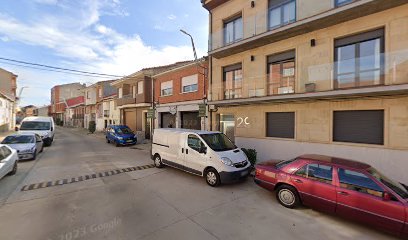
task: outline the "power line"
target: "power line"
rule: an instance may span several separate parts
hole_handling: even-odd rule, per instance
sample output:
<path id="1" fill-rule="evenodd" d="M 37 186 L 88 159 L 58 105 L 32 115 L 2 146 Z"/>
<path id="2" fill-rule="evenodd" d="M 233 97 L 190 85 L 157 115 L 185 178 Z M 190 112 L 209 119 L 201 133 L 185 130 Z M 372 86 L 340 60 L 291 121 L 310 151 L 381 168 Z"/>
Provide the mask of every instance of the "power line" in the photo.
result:
<path id="1" fill-rule="evenodd" d="M 24 65 L 7 62 L 1 61 L 0 62 L 1 63 L 16 66 L 22 67 L 39 70 L 53 72 L 68 74 L 80 76 L 90 77 L 97 78 L 107 79 L 111 79 L 111 77 L 106 76 L 102 76 L 90 75 L 77 73 L 71 72 L 61 71 L 59 70 L 47 69 L 31 66 Z"/>
<path id="2" fill-rule="evenodd" d="M 99 73 L 83 71 L 66 68 L 62 68 L 53 66 L 28 62 L 12 59 L 0 57 L 1 60 L 18 63 L 21 64 L 36 66 L 53 69 L 60 70 L 77 73 L 94 75 L 108 77 L 112 77 L 121 78 L 125 76 L 122 76 L 109 74 Z"/>

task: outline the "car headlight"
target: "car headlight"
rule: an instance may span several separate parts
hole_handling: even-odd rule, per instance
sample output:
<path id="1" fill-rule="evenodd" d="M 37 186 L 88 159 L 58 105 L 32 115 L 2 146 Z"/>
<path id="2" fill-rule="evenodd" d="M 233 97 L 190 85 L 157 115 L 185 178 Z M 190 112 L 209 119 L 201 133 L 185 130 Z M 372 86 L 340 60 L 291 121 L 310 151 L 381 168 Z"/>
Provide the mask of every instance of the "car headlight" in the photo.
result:
<path id="1" fill-rule="evenodd" d="M 120 140 L 123 140 L 123 137 L 116 137 Z"/>
<path id="2" fill-rule="evenodd" d="M 233 162 L 227 157 L 222 157 L 221 159 L 222 163 L 223 163 L 228 166 L 233 166 Z"/>

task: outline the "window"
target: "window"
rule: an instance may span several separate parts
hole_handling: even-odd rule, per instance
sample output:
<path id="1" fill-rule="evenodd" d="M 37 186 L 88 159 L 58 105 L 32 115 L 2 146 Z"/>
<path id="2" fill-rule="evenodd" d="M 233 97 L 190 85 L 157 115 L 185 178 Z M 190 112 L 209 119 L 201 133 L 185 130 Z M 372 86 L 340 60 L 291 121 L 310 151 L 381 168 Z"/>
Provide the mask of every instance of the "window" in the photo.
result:
<path id="1" fill-rule="evenodd" d="M 185 93 L 190 92 L 194 92 L 198 90 L 198 75 L 196 74 L 194 75 L 193 75 L 185 77 L 182 78 L 182 92 Z"/>
<path id="2" fill-rule="evenodd" d="M 89 91 L 86 92 L 87 99 L 90 99 L 89 95 Z"/>
<path id="3" fill-rule="evenodd" d="M 167 82 L 162 82 L 161 85 L 161 96 L 169 96 L 173 94 L 173 82 L 171 81 L 165 81 Z"/>
<path id="4" fill-rule="evenodd" d="M 335 88 L 339 89 L 344 88 L 348 88 L 369 86 L 383 84 L 384 63 L 384 59 L 383 55 L 384 51 L 384 29 L 377 30 L 336 40 L 335 43 Z"/>
<path id="5" fill-rule="evenodd" d="M 332 167 L 330 166 L 319 164 L 308 164 L 303 167 L 296 172 L 295 175 L 317 181 L 330 184 L 332 183 Z"/>
<path id="6" fill-rule="evenodd" d="M 103 93 L 103 92 L 102 88 L 99 88 L 98 93 L 99 93 L 99 97 L 102 97 Z"/>
<path id="7" fill-rule="evenodd" d="M 232 99 L 241 98 L 242 96 L 242 80 L 243 82 L 242 68 L 241 64 L 237 64 L 232 66 L 226 67 L 224 67 L 223 72 L 223 79 L 224 95 L 224 99 Z"/>
<path id="8" fill-rule="evenodd" d="M 137 84 L 137 94 L 142 94 L 144 92 L 143 89 L 144 86 L 143 81 L 139 81 Z"/>
<path id="9" fill-rule="evenodd" d="M 8 157 L 12 154 L 11 150 L 8 147 L 4 146 L 2 148 L 1 146 L 0 153 L 0 160 L 2 160 Z"/>
<path id="10" fill-rule="evenodd" d="M 242 15 L 231 20 L 224 22 L 224 44 L 230 44 L 237 41 L 241 40 L 243 37 L 243 24 Z"/>
<path id="11" fill-rule="evenodd" d="M 268 95 L 294 93 L 295 83 L 295 50 L 273 55 L 268 57 L 267 62 L 268 60 L 268 69 L 267 67 L 268 75 Z"/>
<path id="12" fill-rule="evenodd" d="M 355 0 L 335 0 L 335 6 L 337 7 L 345 5 L 354 1 Z"/>
<path id="13" fill-rule="evenodd" d="M 296 21 L 296 1 L 294 0 L 269 0 L 269 28 L 272 29 L 280 27 Z"/>
<path id="14" fill-rule="evenodd" d="M 200 139 L 201 138 L 199 138 L 195 135 L 190 134 L 188 137 L 188 146 L 193 149 L 197 151 L 199 151 L 200 150 L 203 145 L 204 147 L 204 145 Z"/>
<path id="15" fill-rule="evenodd" d="M 123 88 L 119 88 L 118 91 L 118 98 L 122 98 L 123 96 Z"/>
<path id="16" fill-rule="evenodd" d="M 347 189 L 364 193 L 379 197 L 383 197 L 383 189 L 375 182 L 370 178 L 364 174 L 362 173 L 350 170 L 339 168 L 338 170 L 338 174 L 340 183 L 340 187 Z"/>
<path id="17" fill-rule="evenodd" d="M 338 142 L 363 143 L 366 144 L 373 144 L 384 145 L 384 110 L 362 110 L 360 111 L 335 111 L 333 114 L 333 141 Z"/>
<path id="18" fill-rule="evenodd" d="M 137 87 L 136 86 L 132 86 L 132 95 L 134 99 L 136 96 L 137 90 L 136 92 L 137 88 L 136 90 Z"/>
<path id="19" fill-rule="evenodd" d="M 266 132 L 267 137 L 271 137 L 284 138 L 294 139 L 295 135 L 295 113 L 293 112 L 271 112 L 266 114 L 266 119 L 267 129 L 266 127 L 267 134 Z"/>

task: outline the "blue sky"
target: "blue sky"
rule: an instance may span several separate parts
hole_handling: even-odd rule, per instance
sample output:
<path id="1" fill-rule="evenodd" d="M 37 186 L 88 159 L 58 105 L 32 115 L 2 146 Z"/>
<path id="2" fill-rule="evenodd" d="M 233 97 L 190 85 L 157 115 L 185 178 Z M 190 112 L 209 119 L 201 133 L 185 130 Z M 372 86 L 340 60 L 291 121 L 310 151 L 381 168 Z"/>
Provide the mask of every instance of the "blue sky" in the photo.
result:
<path id="1" fill-rule="evenodd" d="M 194 37 L 199 57 L 205 55 L 207 51 L 208 27 L 208 13 L 201 5 L 200 0 L 69 0 L 6 0 L 0 2 L 0 57 L 61 67 L 117 75 L 124 75 L 132 73 L 146 67 L 168 64 L 178 61 L 192 59 L 193 55 L 189 38 L 178 30 L 183 28 Z M 102 79 L 43 71 L 10 65 L 0 60 L 0 68 L 8 70 L 18 75 L 18 87 L 27 86 L 22 95 L 21 105 L 33 104 L 38 105 L 48 104 L 50 97 L 50 88 L 55 85 L 72 82 L 92 83 Z"/>

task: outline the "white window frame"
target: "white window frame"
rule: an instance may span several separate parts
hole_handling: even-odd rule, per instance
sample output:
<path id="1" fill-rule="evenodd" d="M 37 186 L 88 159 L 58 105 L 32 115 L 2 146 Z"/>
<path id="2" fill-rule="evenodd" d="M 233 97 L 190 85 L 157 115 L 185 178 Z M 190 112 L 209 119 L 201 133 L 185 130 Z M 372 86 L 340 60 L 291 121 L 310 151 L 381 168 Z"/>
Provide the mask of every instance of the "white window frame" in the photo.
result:
<path id="1" fill-rule="evenodd" d="M 137 94 L 143 94 L 144 90 L 144 82 L 143 81 L 139 81 L 137 84 Z"/>
<path id="2" fill-rule="evenodd" d="M 182 78 L 181 81 L 181 91 L 182 93 L 186 93 L 197 92 L 198 90 L 198 74 L 194 74 L 194 75 L 187 76 Z M 190 90 L 192 86 L 193 86 L 196 85 L 196 89 L 194 90 L 184 91 L 185 87 L 190 87 Z"/>
<path id="3" fill-rule="evenodd" d="M 160 92 L 161 96 L 169 96 L 173 95 L 173 82 L 171 79 L 170 81 L 162 82 L 161 85 L 161 90 Z M 163 94 L 165 90 L 169 90 L 170 88 L 170 93 Z"/>

